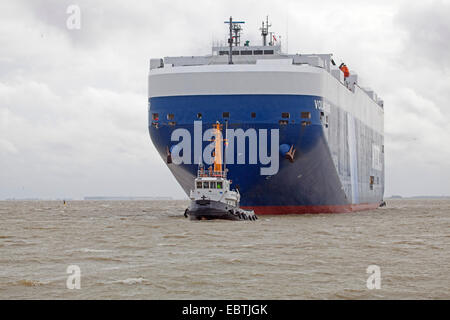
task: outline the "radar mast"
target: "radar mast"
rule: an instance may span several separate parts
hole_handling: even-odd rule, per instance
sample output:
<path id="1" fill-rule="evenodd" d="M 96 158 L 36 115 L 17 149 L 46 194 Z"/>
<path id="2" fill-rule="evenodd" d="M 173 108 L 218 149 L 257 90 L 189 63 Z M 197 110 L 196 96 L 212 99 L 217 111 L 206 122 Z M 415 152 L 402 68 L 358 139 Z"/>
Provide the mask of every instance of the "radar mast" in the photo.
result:
<path id="1" fill-rule="evenodd" d="M 262 27 L 260 28 L 261 32 L 262 40 L 262 45 L 265 46 L 266 46 L 267 35 L 269 34 L 269 27 L 271 27 L 271 24 L 269 24 L 268 16 L 266 16 L 266 23 L 262 22 Z"/>
<path id="2" fill-rule="evenodd" d="M 240 24 L 244 24 L 246 22 L 244 21 L 233 21 L 232 16 L 230 16 L 229 21 L 225 21 L 224 23 L 229 24 L 229 40 L 228 38 L 229 51 L 228 56 L 229 54 L 228 60 L 228 64 L 233 64 L 232 59 L 232 51 L 233 43 L 237 46 L 241 45 L 240 44 L 240 34 L 242 30 L 242 28 Z M 234 32 L 234 36 L 233 35 Z M 234 37 L 234 41 L 233 40 Z"/>

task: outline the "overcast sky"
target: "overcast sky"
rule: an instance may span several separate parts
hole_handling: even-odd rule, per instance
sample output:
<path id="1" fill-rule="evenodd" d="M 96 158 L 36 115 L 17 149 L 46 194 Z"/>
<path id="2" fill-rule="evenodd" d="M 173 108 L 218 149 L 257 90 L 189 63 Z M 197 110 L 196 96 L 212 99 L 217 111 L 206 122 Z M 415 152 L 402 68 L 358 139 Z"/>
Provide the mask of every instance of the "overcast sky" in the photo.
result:
<path id="1" fill-rule="evenodd" d="M 184 194 L 151 143 L 147 126 L 147 78 L 150 58 L 178 55 L 208 55 L 213 40 L 225 40 L 226 31 L 223 23 L 229 16 L 246 21 L 243 40 L 260 41 L 258 29 L 263 18 L 268 14 L 272 23 L 272 30 L 280 34 L 283 48 L 291 53 L 333 53 L 336 62 L 345 61 L 349 68 L 358 72 L 363 86 L 371 86 L 385 101 L 386 195 L 450 195 L 450 1 L 243 1 L 95 1 L 35 0 L 31 1 L 1 0 L 0 5 L 0 199 L 29 197 L 52 198 L 79 198 L 96 195 L 170 196 L 183 199 Z M 81 10 L 81 30 L 67 29 L 67 6 L 77 4 Z"/>

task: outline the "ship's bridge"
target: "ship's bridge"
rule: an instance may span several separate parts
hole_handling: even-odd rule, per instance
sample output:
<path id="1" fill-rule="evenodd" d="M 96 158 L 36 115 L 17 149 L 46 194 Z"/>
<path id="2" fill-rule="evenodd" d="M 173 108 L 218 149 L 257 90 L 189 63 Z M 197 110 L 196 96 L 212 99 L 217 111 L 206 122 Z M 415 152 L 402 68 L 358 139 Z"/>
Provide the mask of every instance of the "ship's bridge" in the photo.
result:
<path id="1" fill-rule="evenodd" d="M 281 49 L 281 45 L 269 45 L 267 46 L 237 46 L 233 47 L 232 52 L 232 56 L 258 56 L 260 59 L 262 55 L 263 56 L 268 57 L 266 56 L 282 55 Z M 229 56 L 229 48 L 224 46 L 212 46 L 212 56 L 219 56 L 217 55 L 224 56 L 222 55 Z"/>

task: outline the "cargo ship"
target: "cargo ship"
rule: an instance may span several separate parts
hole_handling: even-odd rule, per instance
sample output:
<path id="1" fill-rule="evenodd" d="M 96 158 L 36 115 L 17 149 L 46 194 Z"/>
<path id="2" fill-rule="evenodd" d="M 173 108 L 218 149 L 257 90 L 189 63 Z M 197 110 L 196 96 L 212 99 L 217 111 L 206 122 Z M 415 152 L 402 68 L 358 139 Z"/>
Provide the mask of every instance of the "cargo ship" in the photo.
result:
<path id="1" fill-rule="evenodd" d="M 261 24 L 261 44 L 251 45 L 248 40 L 241 44 L 241 34 L 245 21 L 234 21 L 231 17 L 226 22 L 228 38 L 224 44 L 214 44 L 210 54 L 202 56 L 181 56 L 150 59 L 150 68 L 148 80 L 148 126 L 151 139 L 159 154 L 188 196 L 199 165 L 212 164 L 211 134 L 208 129 L 216 122 L 227 123 L 228 146 L 224 155 L 229 170 L 228 177 L 242 196 L 241 207 L 253 210 L 257 214 L 338 213 L 374 209 L 383 204 L 384 186 L 384 102 L 371 88 L 360 86 L 357 74 L 342 63 L 338 65 L 331 54 L 289 54 L 283 52 L 279 40 L 269 29 L 270 25 L 268 19 Z"/>

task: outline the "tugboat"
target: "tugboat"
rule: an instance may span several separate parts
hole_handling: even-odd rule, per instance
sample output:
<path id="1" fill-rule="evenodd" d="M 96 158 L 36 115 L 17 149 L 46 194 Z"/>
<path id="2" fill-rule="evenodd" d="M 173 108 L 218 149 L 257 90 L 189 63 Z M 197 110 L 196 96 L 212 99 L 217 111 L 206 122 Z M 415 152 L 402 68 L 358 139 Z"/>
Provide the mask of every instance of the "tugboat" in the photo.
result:
<path id="1" fill-rule="evenodd" d="M 239 207 L 240 199 L 240 194 L 238 189 L 234 190 L 230 190 L 231 180 L 227 179 L 227 175 L 226 162 L 224 162 L 222 171 L 222 145 L 226 140 L 222 139 L 221 126 L 218 122 L 213 126 L 215 139 L 214 160 L 213 168 L 210 166 L 206 171 L 203 164 L 199 164 L 197 175 L 195 180 L 194 189 L 190 191 L 191 204 L 185 211 L 184 216 L 188 217 L 192 220 L 210 220 L 214 219 L 237 220 L 248 220 L 253 221 L 258 219 L 253 210 L 244 210 Z"/>

